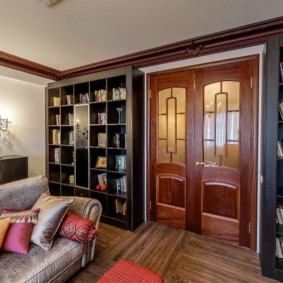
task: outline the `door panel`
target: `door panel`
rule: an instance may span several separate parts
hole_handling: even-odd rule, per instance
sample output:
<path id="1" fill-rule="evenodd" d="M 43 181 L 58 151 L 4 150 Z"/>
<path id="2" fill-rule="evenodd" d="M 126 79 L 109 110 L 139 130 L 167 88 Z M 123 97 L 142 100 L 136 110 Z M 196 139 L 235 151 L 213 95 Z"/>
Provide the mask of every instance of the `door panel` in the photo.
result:
<path id="1" fill-rule="evenodd" d="M 189 105 L 194 103 L 190 98 L 193 88 L 193 75 L 186 73 L 180 73 L 178 74 L 169 75 L 154 78 L 151 82 L 152 91 L 151 112 L 152 117 L 151 130 L 151 143 L 152 147 L 151 154 L 151 167 L 152 207 L 152 212 L 151 216 L 153 221 L 184 229 L 186 228 L 186 200 L 189 190 L 190 185 L 187 181 L 188 177 L 188 158 L 192 158 L 192 155 L 188 156 L 192 149 L 188 149 L 188 145 L 193 146 L 192 140 L 188 135 L 187 129 L 192 122 L 193 113 L 189 111 Z"/>
<path id="2" fill-rule="evenodd" d="M 239 223 L 238 221 L 234 221 L 227 219 L 223 219 L 219 217 L 211 217 L 211 215 L 203 215 L 202 218 L 202 234 L 207 236 L 229 242 L 238 245 L 239 243 Z"/>
<path id="3" fill-rule="evenodd" d="M 221 182 L 203 182 L 202 201 L 202 214 L 209 214 L 217 216 L 221 216 L 229 218 L 238 220 L 239 214 L 239 187 L 225 183 Z"/>
<path id="4" fill-rule="evenodd" d="M 195 202 L 203 204 L 195 209 L 196 214 L 195 231 L 202 234 L 245 246 L 249 243 L 249 234 L 248 227 L 250 219 L 250 199 L 246 199 L 250 193 L 251 181 L 248 177 L 250 170 L 249 152 L 251 148 L 251 134 L 252 130 L 251 109 L 251 90 L 249 81 L 251 76 L 249 62 L 238 64 L 231 64 L 206 69 L 197 72 L 196 78 L 196 129 L 203 129 L 196 131 L 196 143 L 203 146 L 196 147 L 196 155 L 195 173 L 196 179 Z"/>
<path id="5" fill-rule="evenodd" d="M 157 175 L 157 205 L 170 205 L 181 208 L 185 208 L 186 181 L 185 178 L 182 178 L 177 176 L 171 175 L 173 176 L 167 175 Z"/>

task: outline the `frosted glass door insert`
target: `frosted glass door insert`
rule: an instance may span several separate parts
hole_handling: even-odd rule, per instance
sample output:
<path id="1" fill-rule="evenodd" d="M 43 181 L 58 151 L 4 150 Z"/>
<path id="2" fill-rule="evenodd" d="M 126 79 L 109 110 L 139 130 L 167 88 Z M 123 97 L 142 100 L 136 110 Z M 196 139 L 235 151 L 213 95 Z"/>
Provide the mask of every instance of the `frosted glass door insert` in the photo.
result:
<path id="1" fill-rule="evenodd" d="M 240 82 L 236 81 L 221 81 L 209 84 L 204 87 L 204 111 L 203 142 L 204 162 L 212 162 L 218 166 L 222 167 L 230 167 L 235 169 L 239 169 L 239 132 L 240 110 Z"/>
<path id="2" fill-rule="evenodd" d="M 185 164 L 186 151 L 185 147 L 186 133 L 186 123 L 185 119 L 186 115 L 186 92 L 185 88 L 180 88 L 177 87 L 173 88 L 167 88 L 159 91 L 158 94 L 158 162 L 160 163 L 167 162 L 171 162 Z"/>

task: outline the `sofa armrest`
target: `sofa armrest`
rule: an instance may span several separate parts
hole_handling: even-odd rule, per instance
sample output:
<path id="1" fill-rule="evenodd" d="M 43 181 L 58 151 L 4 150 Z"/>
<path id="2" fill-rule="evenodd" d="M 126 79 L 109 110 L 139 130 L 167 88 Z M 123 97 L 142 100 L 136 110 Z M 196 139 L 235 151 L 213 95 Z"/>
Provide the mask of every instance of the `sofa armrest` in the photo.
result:
<path id="1" fill-rule="evenodd" d="M 92 220 L 96 223 L 96 229 L 98 229 L 98 227 L 102 211 L 102 207 L 100 202 L 96 199 L 92 199 L 84 197 L 80 197 L 72 196 L 71 199 L 74 199 L 74 201 L 70 208 L 69 212 L 76 215 Z"/>
<path id="2" fill-rule="evenodd" d="M 80 197 L 72 196 L 71 199 L 74 199 L 74 201 L 70 208 L 69 212 L 76 215 L 92 220 L 96 223 L 96 228 L 98 231 L 98 227 L 100 220 L 100 219 L 102 212 L 102 207 L 100 202 L 96 199 L 92 199 L 84 197 Z M 82 267 L 83 267 L 89 262 L 93 259 L 95 250 L 96 239 L 95 238 L 92 242 L 84 244 L 85 245 L 84 250 L 84 252 L 82 260 Z"/>

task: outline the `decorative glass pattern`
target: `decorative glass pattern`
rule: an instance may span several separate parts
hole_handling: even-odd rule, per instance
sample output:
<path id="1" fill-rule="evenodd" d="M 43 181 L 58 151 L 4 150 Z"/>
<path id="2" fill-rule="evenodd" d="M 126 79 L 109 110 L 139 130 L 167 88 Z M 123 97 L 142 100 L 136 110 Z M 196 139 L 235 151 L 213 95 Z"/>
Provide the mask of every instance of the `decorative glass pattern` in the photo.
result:
<path id="1" fill-rule="evenodd" d="M 171 162 L 185 164 L 186 154 L 186 120 L 185 122 L 186 114 L 186 88 L 180 88 L 176 87 L 174 88 L 169 88 L 158 91 L 158 163 L 167 162 Z"/>
<path id="2" fill-rule="evenodd" d="M 221 167 L 221 166 L 230 167 L 235 169 L 239 169 L 239 144 L 240 130 L 239 126 L 240 122 L 240 82 L 236 81 L 221 81 L 209 84 L 204 87 L 204 109 L 203 142 L 204 162 L 212 162 Z"/>

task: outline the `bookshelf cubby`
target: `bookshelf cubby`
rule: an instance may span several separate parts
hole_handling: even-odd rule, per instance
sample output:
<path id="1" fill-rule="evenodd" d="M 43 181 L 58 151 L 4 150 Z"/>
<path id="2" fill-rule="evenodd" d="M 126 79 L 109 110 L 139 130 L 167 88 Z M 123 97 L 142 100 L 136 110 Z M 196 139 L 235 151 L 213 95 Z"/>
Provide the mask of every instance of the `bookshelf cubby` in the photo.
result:
<path id="1" fill-rule="evenodd" d="M 96 198 L 101 202 L 103 208 L 102 221 L 125 229 L 133 230 L 144 221 L 144 169 L 139 165 L 144 163 L 144 74 L 136 68 L 130 67 L 116 69 L 69 79 L 49 84 L 46 90 L 47 120 L 46 124 L 47 173 L 51 193 L 57 195 L 78 196 Z M 97 160 L 106 160 L 106 167 L 97 167 Z M 79 137 L 85 139 L 83 145 L 78 141 Z M 81 113 L 87 114 L 87 123 L 83 117 Z M 80 128 L 83 119 L 83 132 Z"/>

